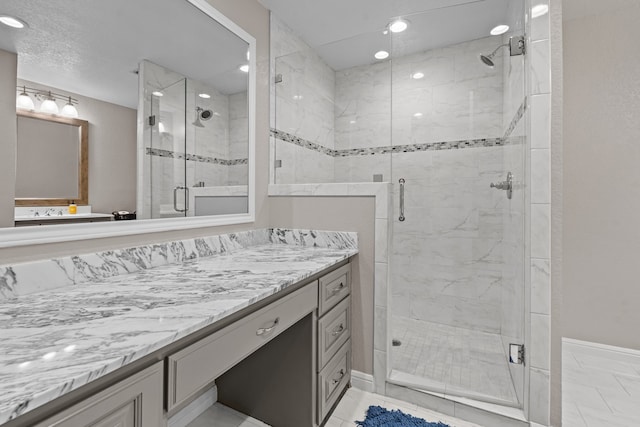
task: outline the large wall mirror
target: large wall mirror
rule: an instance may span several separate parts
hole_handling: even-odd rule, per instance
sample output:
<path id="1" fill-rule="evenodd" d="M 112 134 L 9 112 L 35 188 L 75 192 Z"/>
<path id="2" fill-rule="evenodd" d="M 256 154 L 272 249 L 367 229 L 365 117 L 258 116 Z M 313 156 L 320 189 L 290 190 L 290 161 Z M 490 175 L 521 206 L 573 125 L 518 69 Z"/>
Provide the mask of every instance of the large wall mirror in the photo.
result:
<path id="1" fill-rule="evenodd" d="M 18 140 L 17 147 L 15 196 L 17 206 L 48 206 L 63 205 L 71 202 L 83 205 L 88 204 L 88 121 L 33 112 L 17 111 L 17 128 Z"/>
<path id="2" fill-rule="evenodd" d="M 151 231 L 254 221 L 255 71 L 255 39 L 204 0 L 114 0 L 107 2 L 39 1 L 4 0 L 2 13 L 19 18 L 27 24 L 22 30 L 0 28 L 0 49 L 16 52 L 18 57 L 16 95 L 26 92 L 34 104 L 18 110 L 18 156 L 36 161 L 35 152 L 49 159 L 46 169 L 19 160 L 16 184 L 16 207 L 53 205 L 70 200 L 105 215 L 118 210 L 137 211 L 136 226 L 120 221 L 95 227 L 109 227 L 114 234 Z M 54 150 L 47 125 L 71 134 L 74 130 L 54 125 L 74 120 L 62 117 L 64 111 L 54 114 L 40 112 L 50 93 L 62 109 L 67 96 L 78 112 L 77 119 L 87 123 L 88 147 L 77 146 L 74 153 L 69 143 L 67 155 Z M 41 179 L 51 180 L 49 188 L 32 184 Z M 75 193 L 68 188 L 71 182 L 79 183 Z M 42 233 L 57 233 L 47 230 L 53 227 L 40 227 Z M 37 116 L 40 126 L 29 124 Z M 23 140 L 36 141 L 28 146 Z"/>

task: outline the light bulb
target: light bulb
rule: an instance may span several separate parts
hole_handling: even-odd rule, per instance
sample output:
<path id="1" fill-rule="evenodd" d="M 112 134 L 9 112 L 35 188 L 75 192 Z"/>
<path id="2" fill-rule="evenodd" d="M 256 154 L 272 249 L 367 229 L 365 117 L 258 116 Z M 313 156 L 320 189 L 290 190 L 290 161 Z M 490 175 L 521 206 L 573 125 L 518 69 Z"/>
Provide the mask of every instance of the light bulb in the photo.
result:
<path id="1" fill-rule="evenodd" d="M 26 87 L 25 87 L 16 100 L 16 107 L 21 109 L 34 110 L 35 106 L 33 101 L 30 96 L 26 93 Z"/>
<path id="2" fill-rule="evenodd" d="M 385 59 L 389 57 L 389 53 L 386 51 L 379 51 L 375 53 L 374 57 L 377 59 L 381 60 Z"/>
<path id="3" fill-rule="evenodd" d="M 397 19 L 389 24 L 389 30 L 394 33 L 397 33 L 405 31 L 408 27 L 408 21 L 401 19 Z"/>
<path id="4" fill-rule="evenodd" d="M 44 113 L 54 114 L 58 114 L 59 110 L 58 106 L 50 95 L 49 94 L 49 98 L 44 100 L 42 103 L 40 107 L 40 111 Z"/>
<path id="5" fill-rule="evenodd" d="M 499 25 L 495 27 L 490 31 L 491 36 L 492 35 L 500 35 L 505 33 L 509 30 L 509 26 L 507 25 Z"/>
<path id="6" fill-rule="evenodd" d="M 68 103 L 62 108 L 61 113 L 64 116 L 75 118 L 79 117 L 78 116 L 78 112 L 76 108 L 70 103 Z"/>

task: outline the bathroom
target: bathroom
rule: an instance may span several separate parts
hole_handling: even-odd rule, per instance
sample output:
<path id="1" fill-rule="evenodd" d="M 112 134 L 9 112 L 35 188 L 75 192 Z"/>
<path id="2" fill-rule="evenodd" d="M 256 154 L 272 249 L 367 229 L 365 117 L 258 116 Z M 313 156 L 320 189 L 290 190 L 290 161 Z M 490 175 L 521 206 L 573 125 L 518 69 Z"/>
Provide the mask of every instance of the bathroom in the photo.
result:
<path id="1" fill-rule="evenodd" d="M 172 158 L 167 169 L 187 182 L 163 181 L 163 208 L 197 206 L 198 191 L 218 191 L 215 177 L 226 176 L 224 194 L 239 209 L 192 217 L 180 214 L 104 224 L 77 224 L 15 228 L 16 88 L 23 80 L 65 91 L 64 85 L 32 81 L 21 76 L 19 48 L 0 52 L 4 99 L 1 109 L 3 190 L 0 205 L 0 265 L 7 266 L 146 245 L 263 229 L 311 229 L 358 233 L 358 255 L 351 259 L 351 386 L 326 425 L 340 425 L 341 416 L 351 416 L 344 406 L 362 407 L 351 391 L 360 390 L 376 402 L 404 402 L 406 407 L 435 411 L 449 425 L 466 425 L 597 425 L 601 419 L 633 426 L 637 410 L 614 400 L 591 401 L 595 392 L 577 378 L 577 368 L 606 370 L 595 362 L 605 353 L 615 360 L 614 379 L 623 384 L 621 392 L 634 397 L 634 349 L 640 348 L 632 331 L 617 326 L 637 324 L 632 256 L 637 231 L 604 219 L 634 210 L 633 140 L 638 123 L 614 102 L 598 102 L 613 93 L 621 104 L 635 102 L 615 79 L 638 86 L 628 72 L 638 65 L 619 51 L 632 46 L 630 34 L 614 38 L 616 24 L 629 29 L 638 5 L 620 0 L 606 7 L 576 1 L 433 1 L 381 7 L 378 21 L 352 30 L 338 24 L 360 15 L 349 4 L 292 6 L 285 1 L 192 1 L 192 5 L 213 5 L 217 21 L 248 42 L 239 63 L 251 64 L 246 79 L 246 138 L 245 150 L 194 152 L 205 157 L 247 160 L 224 164 Z M 163 162 L 166 158 L 141 153 L 136 134 L 140 120 L 134 107 L 118 110 L 128 124 L 118 127 L 89 107 L 96 100 L 77 97 L 79 117 L 90 122 L 89 203 L 96 213 L 120 210 L 144 212 L 145 170 L 144 160 Z M 177 110 L 172 106 L 159 112 L 165 129 L 156 128 L 154 136 L 164 144 L 180 139 L 179 144 L 197 144 L 198 132 L 214 123 L 215 117 L 203 121 L 192 99 L 198 94 L 184 91 L 197 77 L 185 73 L 179 106 L 182 130 L 163 121 Z M 583 74 L 587 52 L 581 40 L 586 37 L 607 53 L 608 62 L 626 64 L 616 75 L 603 64 Z M 412 31 L 444 27 L 448 38 L 439 44 L 412 49 Z M 611 133 L 626 146 L 598 157 L 594 138 L 607 139 Z M 403 33 L 381 34 L 397 16 L 404 16 L 409 26 Z M 617 112 L 614 122 L 626 125 L 606 129 L 599 114 L 605 107 Z M 490 35 L 487 20 L 493 18 L 511 26 L 504 34 Z M 322 16 L 338 16 L 335 31 L 324 34 Z M 620 198 L 612 201 L 606 182 L 616 179 Z M 245 166 L 236 180 L 218 171 Z M 599 272 L 608 268 L 619 272 L 616 284 Z M 592 112 L 588 124 L 572 111 Z M 518 54 L 518 36 L 524 36 L 524 55 Z M 390 58 L 374 59 L 373 53 L 387 50 Z M 347 50 L 366 46 L 367 57 Z M 448 17 L 466 30 L 445 26 Z M 609 168 L 589 177 L 603 161 Z M 609 202 L 595 205 L 591 192 Z M 601 88 L 596 83 L 599 73 L 608 77 Z M 516 363 L 523 343 L 525 364 Z M 208 174 L 198 175 L 198 166 L 206 166 Z M 162 64 L 143 54 L 139 59 Z M 367 46 L 370 34 L 378 45 Z M 233 133 L 228 124 L 219 133 Z M 476 21 L 485 27 L 474 33 Z"/>

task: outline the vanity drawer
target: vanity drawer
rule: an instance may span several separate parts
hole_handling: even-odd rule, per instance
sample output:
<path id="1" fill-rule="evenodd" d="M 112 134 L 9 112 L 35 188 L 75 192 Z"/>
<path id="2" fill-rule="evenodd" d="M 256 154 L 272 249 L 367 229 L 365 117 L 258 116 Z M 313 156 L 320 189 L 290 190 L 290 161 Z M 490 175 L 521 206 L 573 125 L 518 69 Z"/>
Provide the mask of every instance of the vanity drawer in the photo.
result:
<path id="1" fill-rule="evenodd" d="M 319 402 L 318 409 L 318 424 L 321 424 L 324 419 L 341 394 L 349 382 L 350 378 L 351 364 L 351 344 L 348 340 L 340 349 L 334 357 L 318 375 L 318 398 Z"/>
<path id="2" fill-rule="evenodd" d="M 350 294 L 351 286 L 351 264 L 347 264 L 318 279 L 319 281 L 319 316 L 321 316 L 328 311 L 346 296 Z"/>
<path id="3" fill-rule="evenodd" d="M 265 344 L 309 313 L 313 311 L 317 304 L 317 282 L 312 283 L 282 298 L 248 316 L 172 355 L 167 358 L 168 369 L 167 382 L 167 410 L 171 411 L 184 402 L 254 351 Z"/>
<path id="4" fill-rule="evenodd" d="M 350 297 L 347 297 L 319 320 L 318 327 L 318 370 L 322 369 L 346 341 L 350 338 L 351 328 L 351 312 Z"/>

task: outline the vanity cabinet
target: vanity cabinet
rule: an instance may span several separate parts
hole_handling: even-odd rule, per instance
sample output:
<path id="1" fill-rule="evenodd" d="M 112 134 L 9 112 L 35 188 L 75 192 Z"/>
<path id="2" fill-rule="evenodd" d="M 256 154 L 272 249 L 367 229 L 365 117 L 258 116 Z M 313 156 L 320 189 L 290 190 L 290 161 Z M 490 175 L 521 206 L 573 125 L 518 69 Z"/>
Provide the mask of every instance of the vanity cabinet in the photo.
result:
<path id="1" fill-rule="evenodd" d="M 156 427 L 164 425 L 162 402 L 163 372 L 163 363 L 160 362 L 102 391 L 42 422 L 38 423 L 33 427 Z"/>
<path id="2" fill-rule="evenodd" d="M 317 394 L 318 398 L 317 423 L 322 424 L 333 406 L 335 405 L 350 381 L 351 363 L 351 264 L 347 264 L 319 278 L 318 334 L 317 351 Z"/>
<path id="3" fill-rule="evenodd" d="M 317 302 L 317 282 L 313 282 L 223 329 L 168 357 L 167 408 L 170 413 L 176 408 L 205 388 L 230 368 L 267 343 L 315 309 Z"/>
<path id="4" fill-rule="evenodd" d="M 9 422 L 10 427 L 164 427 L 168 420 L 214 384 L 218 387 L 218 402 L 276 427 L 316 427 L 322 424 L 349 384 L 351 365 L 351 265 L 346 262 L 330 272 L 309 277 L 279 294 L 270 295 L 232 315 L 220 326 L 202 329 L 135 362 L 140 368 L 130 367 L 132 374 L 100 378 L 101 383 L 88 384 L 84 395 L 79 388 L 77 397 L 60 398 L 32 413 Z"/>

